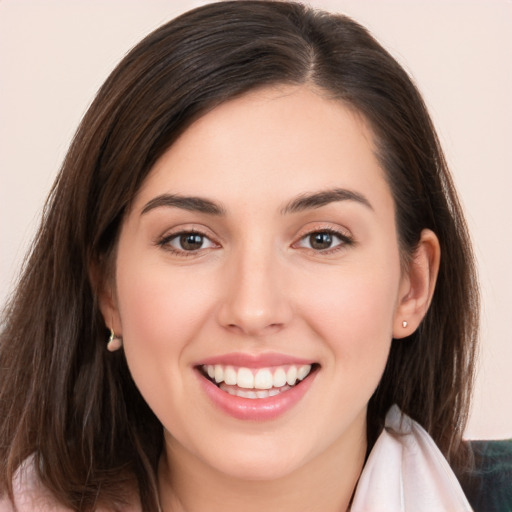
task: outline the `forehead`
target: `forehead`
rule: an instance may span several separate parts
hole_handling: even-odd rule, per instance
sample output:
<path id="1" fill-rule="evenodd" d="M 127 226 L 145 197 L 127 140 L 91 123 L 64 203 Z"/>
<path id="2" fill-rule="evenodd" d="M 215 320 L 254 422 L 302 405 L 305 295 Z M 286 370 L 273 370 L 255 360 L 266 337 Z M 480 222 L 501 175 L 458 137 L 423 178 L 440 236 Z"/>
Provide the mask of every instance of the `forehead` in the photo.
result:
<path id="1" fill-rule="evenodd" d="M 340 101 L 328 98 L 320 92 L 304 86 L 285 86 L 258 90 L 222 104 L 193 123 L 157 162 L 140 190 L 135 203 L 141 205 L 157 193 L 176 193 L 188 195 L 214 197 L 222 202 L 235 203 L 253 198 L 284 202 L 291 196 L 314 190 L 337 187 L 363 190 L 367 193 L 390 194 L 383 171 L 375 155 L 372 131 L 362 116 Z"/>

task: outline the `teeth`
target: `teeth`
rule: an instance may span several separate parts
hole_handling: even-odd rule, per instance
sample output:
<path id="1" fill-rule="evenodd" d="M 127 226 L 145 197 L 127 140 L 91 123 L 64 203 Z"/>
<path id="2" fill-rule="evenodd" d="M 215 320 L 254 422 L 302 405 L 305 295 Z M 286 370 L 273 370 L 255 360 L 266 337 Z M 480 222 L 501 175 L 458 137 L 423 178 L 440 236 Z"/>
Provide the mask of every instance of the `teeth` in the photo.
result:
<path id="1" fill-rule="evenodd" d="M 219 383 L 223 381 L 224 379 L 224 374 L 223 367 L 219 365 L 217 365 L 215 366 L 214 377 L 216 382 Z"/>
<path id="2" fill-rule="evenodd" d="M 241 391 L 239 395 L 245 398 L 254 399 L 258 398 L 258 397 L 255 391 L 247 390 L 249 391 Z"/>
<path id="3" fill-rule="evenodd" d="M 228 365 L 225 369 L 224 374 L 224 382 L 229 385 L 236 385 L 237 383 L 237 374 L 236 370 L 232 367 Z"/>
<path id="4" fill-rule="evenodd" d="M 238 369 L 236 386 L 243 388 L 250 389 L 254 388 L 254 377 L 251 371 L 247 368 L 241 368 Z"/>
<path id="5" fill-rule="evenodd" d="M 279 389 L 275 388 L 268 390 L 258 390 L 256 391 L 252 390 L 242 389 L 238 387 L 234 387 L 221 383 L 219 387 L 224 391 L 234 396 L 243 397 L 241 398 L 258 399 L 265 398 L 275 396 L 281 393 L 290 389 L 290 386 L 286 385 Z"/>
<path id="6" fill-rule="evenodd" d="M 287 382 L 286 374 L 284 370 L 285 369 L 279 368 L 274 372 L 273 379 L 273 387 L 280 387 L 284 386 Z"/>
<path id="7" fill-rule="evenodd" d="M 304 365 L 300 367 L 297 372 L 297 376 L 299 380 L 303 380 L 309 373 L 311 369 L 311 365 Z"/>
<path id="8" fill-rule="evenodd" d="M 275 395 L 269 395 L 267 390 L 273 390 L 277 388 L 289 387 L 295 385 L 297 381 L 305 379 L 311 370 L 311 365 L 304 365 L 300 366 L 290 365 L 283 367 L 269 368 L 251 369 L 244 367 L 236 368 L 232 366 L 214 365 L 208 365 L 203 367 L 203 371 L 213 380 L 218 384 L 223 383 L 228 386 L 236 386 L 245 390 L 265 390 L 265 397 Z M 253 397 L 251 393 L 243 391 L 247 396 L 245 398 L 258 398 L 257 392 Z M 231 392 L 226 387 L 226 391 Z"/>
<path id="9" fill-rule="evenodd" d="M 292 386 L 293 385 L 295 384 L 297 377 L 297 368 L 294 366 L 290 366 L 286 374 L 286 378 L 288 385 Z"/>
<path id="10" fill-rule="evenodd" d="M 269 369 L 260 369 L 256 374 L 254 380 L 254 387 L 257 389 L 269 389 L 273 387 L 273 378 L 271 373 Z"/>

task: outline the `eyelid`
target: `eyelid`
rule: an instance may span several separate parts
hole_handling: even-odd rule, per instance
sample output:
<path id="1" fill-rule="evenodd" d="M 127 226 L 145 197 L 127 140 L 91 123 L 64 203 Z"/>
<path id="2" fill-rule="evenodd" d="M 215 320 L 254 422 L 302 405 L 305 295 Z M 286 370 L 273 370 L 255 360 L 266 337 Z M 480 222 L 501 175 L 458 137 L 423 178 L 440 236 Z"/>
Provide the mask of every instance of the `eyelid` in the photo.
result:
<path id="1" fill-rule="evenodd" d="M 201 237 L 203 244 L 205 241 L 209 242 L 209 246 L 197 249 L 197 251 L 217 246 L 209 237 L 203 234 L 189 231 L 184 231 L 186 232 L 177 233 L 168 237 L 167 244 L 168 244 L 175 249 L 180 250 L 184 250 L 184 252 L 196 252 L 193 250 L 189 250 L 177 248 L 172 245 L 172 242 L 180 240 L 182 236 L 186 236 L 195 235 Z"/>
<path id="2" fill-rule="evenodd" d="M 355 242 L 352 234 L 348 230 L 337 225 L 335 226 L 329 223 L 325 223 L 314 225 L 312 223 L 301 229 L 295 238 L 296 242 L 293 242 L 292 247 L 306 250 L 318 254 L 327 255 L 342 250 L 348 246 L 354 245 Z M 329 248 L 322 250 L 298 246 L 302 241 L 315 233 L 328 233 L 339 238 L 341 243 Z"/>
<path id="3" fill-rule="evenodd" d="M 173 254 L 184 257 L 191 256 L 196 256 L 204 252 L 212 249 L 221 247 L 221 244 L 217 241 L 218 237 L 212 235 L 210 230 L 205 227 L 201 227 L 199 228 L 195 226 L 180 225 L 166 232 L 155 240 L 155 245 L 159 246 L 165 250 Z M 176 248 L 170 245 L 171 241 L 185 234 L 196 234 L 210 241 L 212 246 L 189 251 L 182 249 Z"/>
<path id="4" fill-rule="evenodd" d="M 155 237 L 155 243 L 157 243 L 164 239 L 168 239 L 177 235 L 189 233 L 197 234 L 208 238 L 214 241 L 220 241 L 221 237 L 216 234 L 210 227 L 200 223 L 188 222 L 190 223 L 180 223 L 173 226 L 169 226 L 165 229 L 162 229 L 159 234 Z"/>
<path id="5" fill-rule="evenodd" d="M 318 232 L 329 232 L 333 234 L 336 234 L 343 238 L 349 239 L 353 239 L 353 236 L 350 230 L 347 228 L 335 223 L 324 221 L 325 222 L 319 221 L 321 222 L 309 222 L 302 227 L 298 231 L 294 239 L 304 238 L 302 237 Z"/>

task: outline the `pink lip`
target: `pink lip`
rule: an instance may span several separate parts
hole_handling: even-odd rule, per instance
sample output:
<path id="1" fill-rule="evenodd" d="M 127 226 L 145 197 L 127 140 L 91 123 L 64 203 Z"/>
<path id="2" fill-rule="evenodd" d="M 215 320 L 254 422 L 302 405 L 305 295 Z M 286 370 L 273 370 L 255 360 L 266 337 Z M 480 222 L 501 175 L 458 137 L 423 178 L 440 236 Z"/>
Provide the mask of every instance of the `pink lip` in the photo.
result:
<path id="1" fill-rule="evenodd" d="M 309 389 L 317 375 L 317 371 L 313 372 L 305 379 L 288 390 L 281 393 L 275 396 L 258 399 L 251 399 L 234 396 L 222 390 L 209 380 L 197 369 L 196 373 L 198 376 L 200 384 L 207 395 L 216 406 L 229 415 L 240 420 L 263 421 L 271 420 L 276 418 L 292 408 L 302 399 Z M 267 361 L 266 365 L 271 366 Z"/>
<path id="2" fill-rule="evenodd" d="M 299 365 L 313 364 L 314 361 L 293 357 L 292 356 L 278 353 L 270 353 L 254 355 L 239 353 L 231 353 L 227 354 L 216 356 L 198 362 L 196 366 L 221 364 L 240 367 L 255 368 L 260 368 L 276 366 L 288 365 L 292 364 Z"/>

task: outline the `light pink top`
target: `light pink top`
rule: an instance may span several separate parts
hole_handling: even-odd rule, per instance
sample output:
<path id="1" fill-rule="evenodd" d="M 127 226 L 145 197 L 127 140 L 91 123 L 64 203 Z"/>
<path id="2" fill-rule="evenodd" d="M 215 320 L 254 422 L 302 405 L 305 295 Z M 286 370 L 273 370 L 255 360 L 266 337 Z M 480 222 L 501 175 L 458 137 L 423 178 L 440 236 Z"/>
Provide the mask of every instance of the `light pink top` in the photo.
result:
<path id="1" fill-rule="evenodd" d="M 15 502 L 17 508 L 15 509 L 9 499 L 6 497 L 0 497 L 0 512 L 72 512 L 72 510 L 57 503 L 50 492 L 41 484 L 34 469 L 32 456 L 23 463 L 23 464 L 17 472 L 13 482 L 13 486 Z M 123 507 L 123 512 L 142 512 L 140 505 L 136 503 L 131 505 Z M 95 512 L 108 512 L 104 509 L 98 508 Z"/>
<path id="2" fill-rule="evenodd" d="M 444 457 L 426 431 L 414 421 L 401 413 L 397 406 L 392 406 L 386 417 L 386 426 L 373 448 L 360 477 L 351 508 L 353 512 L 471 512 L 471 508 L 456 478 Z M 29 458 L 15 477 L 15 500 L 19 512 L 70 512 L 70 510 L 56 504 L 49 494 L 37 480 L 33 467 L 33 461 Z M 0 501 L 0 512 L 15 512 L 12 506 L 6 498 Z M 134 504 L 123 508 L 123 512 L 143 512 L 139 504 Z M 103 512 L 99 509 L 95 512 Z"/>

